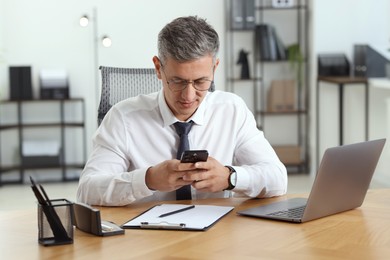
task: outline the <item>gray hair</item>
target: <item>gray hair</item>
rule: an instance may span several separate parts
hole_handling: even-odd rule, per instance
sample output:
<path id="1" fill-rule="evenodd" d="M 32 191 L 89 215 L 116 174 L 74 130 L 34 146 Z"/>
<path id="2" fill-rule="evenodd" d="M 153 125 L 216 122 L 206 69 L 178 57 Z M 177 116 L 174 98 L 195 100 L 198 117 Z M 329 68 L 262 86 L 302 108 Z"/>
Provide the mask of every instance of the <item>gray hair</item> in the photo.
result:
<path id="1" fill-rule="evenodd" d="M 165 26 L 160 32 L 158 36 L 158 54 L 161 61 L 164 64 L 167 58 L 172 58 L 179 62 L 184 62 L 189 61 L 203 57 L 207 55 L 212 55 L 214 63 L 219 49 L 219 38 L 217 33 L 210 24 L 207 23 L 205 19 L 199 18 L 196 16 L 190 16 L 186 17 L 181 17 L 177 18 Z"/>

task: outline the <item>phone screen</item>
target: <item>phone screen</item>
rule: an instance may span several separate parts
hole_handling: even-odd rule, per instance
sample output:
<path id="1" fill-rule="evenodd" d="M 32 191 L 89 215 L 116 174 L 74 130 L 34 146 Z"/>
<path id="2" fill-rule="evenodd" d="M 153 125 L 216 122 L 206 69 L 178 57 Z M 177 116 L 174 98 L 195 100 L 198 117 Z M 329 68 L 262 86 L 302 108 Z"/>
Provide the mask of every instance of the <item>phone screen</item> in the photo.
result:
<path id="1" fill-rule="evenodd" d="M 184 163 L 194 163 L 200 161 L 207 161 L 208 155 L 208 151 L 206 150 L 186 150 L 188 151 L 184 151 L 181 158 L 181 162 Z"/>

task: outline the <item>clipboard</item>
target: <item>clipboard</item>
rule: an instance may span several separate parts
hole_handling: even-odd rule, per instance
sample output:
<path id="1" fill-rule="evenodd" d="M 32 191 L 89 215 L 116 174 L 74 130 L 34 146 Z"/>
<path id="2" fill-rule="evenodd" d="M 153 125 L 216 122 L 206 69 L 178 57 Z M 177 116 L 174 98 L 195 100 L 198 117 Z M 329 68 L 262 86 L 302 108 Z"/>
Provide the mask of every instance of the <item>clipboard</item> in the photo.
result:
<path id="1" fill-rule="evenodd" d="M 234 209 L 234 207 L 226 206 L 202 205 L 195 205 L 188 210 L 182 211 L 181 210 L 188 207 L 190 205 L 180 204 L 160 204 L 149 209 L 132 219 L 123 224 L 121 227 L 125 229 L 156 229 L 179 230 L 202 231 L 206 231 L 218 221 Z M 160 216 L 174 211 L 179 211 L 178 213 L 173 214 L 163 217 Z"/>

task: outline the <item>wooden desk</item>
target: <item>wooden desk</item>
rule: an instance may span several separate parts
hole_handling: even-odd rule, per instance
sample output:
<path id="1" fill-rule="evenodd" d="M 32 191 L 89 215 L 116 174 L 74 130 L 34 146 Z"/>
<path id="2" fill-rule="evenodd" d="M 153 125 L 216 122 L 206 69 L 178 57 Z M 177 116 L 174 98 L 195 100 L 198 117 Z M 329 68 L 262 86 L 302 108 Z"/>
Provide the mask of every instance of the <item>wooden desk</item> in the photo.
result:
<path id="1" fill-rule="evenodd" d="M 75 230 L 74 244 L 50 247 L 45 247 L 38 244 L 37 239 L 37 216 L 35 210 L 22 211 L 0 212 L 0 225 L 1 229 L 0 242 L 0 259 L 7 259 L 158 259 L 293 259 L 387 259 L 390 255 L 390 189 L 386 190 L 370 190 L 362 207 L 357 209 L 302 224 L 296 224 L 238 216 L 235 211 L 279 200 L 286 197 L 250 200 L 242 199 L 221 199 L 199 200 L 194 204 L 236 205 L 235 210 L 222 219 L 207 231 L 203 232 L 187 231 L 145 230 L 126 230 L 125 235 L 106 237 L 98 237 Z M 155 203 L 146 203 L 129 207 L 107 208 L 102 208 L 102 217 L 120 224 L 137 215 Z"/>

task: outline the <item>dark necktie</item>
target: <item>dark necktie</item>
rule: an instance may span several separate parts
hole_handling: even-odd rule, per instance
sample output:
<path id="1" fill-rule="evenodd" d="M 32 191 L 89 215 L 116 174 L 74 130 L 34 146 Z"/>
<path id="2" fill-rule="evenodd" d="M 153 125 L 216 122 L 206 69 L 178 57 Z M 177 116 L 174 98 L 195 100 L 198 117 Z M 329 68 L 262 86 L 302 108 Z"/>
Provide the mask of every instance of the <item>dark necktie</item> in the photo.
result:
<path id="1" fill-rule="evenodd" d="M 187 123 L 181 122 L 177 122 L 174 124 L 176 131 L 180 138 L 180 141 L 176 158 L 180 160 L 182 154 L 185 150 L 189 150 L 190 146 L 189 148 L 188 134 L 190 131 L 193 124 L 193 122 L 191 121 Z M 190 185 L 186 185 L 176 190 L 176 199 L 179 200 L 190 200 L 192 199 L 191 192 L 191 187 Z"/>

